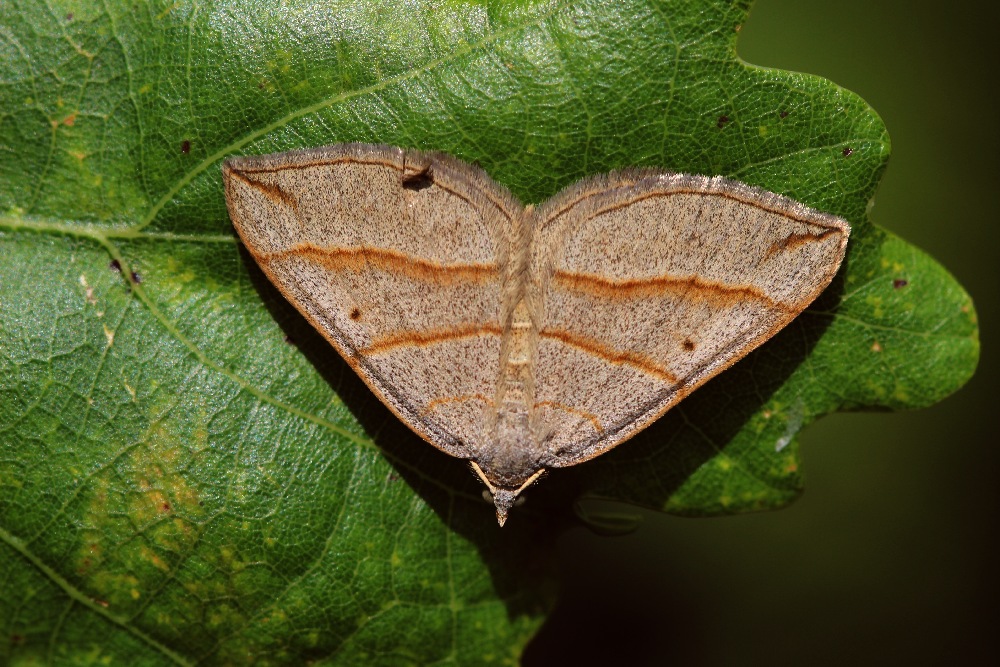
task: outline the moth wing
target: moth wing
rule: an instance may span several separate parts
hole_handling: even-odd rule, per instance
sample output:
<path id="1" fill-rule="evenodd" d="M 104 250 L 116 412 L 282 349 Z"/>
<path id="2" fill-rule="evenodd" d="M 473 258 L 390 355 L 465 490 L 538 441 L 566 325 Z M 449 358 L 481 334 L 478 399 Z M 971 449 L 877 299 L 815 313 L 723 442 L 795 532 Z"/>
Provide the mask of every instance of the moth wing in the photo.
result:
<path id="1" fill-rule="evenodd" d="M 532 269 L 541 303 L 535 398 L 541 421 L 550 429 L 550 467 L 570 466 L 598 455 L 634 435 L 699 386 L 750 352 L 794 319 L 831 282 L 844 256 L 850 225 L 781 196 L 726 179 L 664 173 L 636 172 L 609 175 L 583 181 L 561 192 L 538 210 Z"/>
<path id="2" fill-rule="evenodd" d="M 464 443 L 480 442 L 483 408 L 493 400 L 498 373 L 501 327 L 501 276 L 515 224 L 521 224 L 520 203 L 479 169 L 449 157 L 375 145 L 346 144 L 317 149 L 227 160 L 223 168 L 227 204 L 232 220 L 247 249 L 277 288 L 325 337 L 392 411 L 428 442 L 459 458 L 471 455 Z"/>

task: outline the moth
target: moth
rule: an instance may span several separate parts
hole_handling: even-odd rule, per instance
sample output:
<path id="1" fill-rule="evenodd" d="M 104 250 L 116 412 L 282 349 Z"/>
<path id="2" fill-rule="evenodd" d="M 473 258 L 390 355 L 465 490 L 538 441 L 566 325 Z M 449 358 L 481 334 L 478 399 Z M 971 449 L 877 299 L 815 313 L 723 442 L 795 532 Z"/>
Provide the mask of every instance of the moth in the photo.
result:
<path id="1" fill-rule="evenodd" d="M 736 362 L 788 324 L 828 286 L 844 257 L 850 228 L 847 222 L 779 195 L 732 180 L 636 168 L 584 178 L 538 206 L 524 205 L 480 168 L 450 156 L 381 145 L 341 144 L 321 148 L 225 160 L 223 174 L 228 210 L 240 238 L 268 278 L 319 331 L 391 411 L 431 445 L 470 464 L 491 495 L 501 527 L 518 495 L 547 471 L 588 461 L 629 439 L 701 385 Z"/>

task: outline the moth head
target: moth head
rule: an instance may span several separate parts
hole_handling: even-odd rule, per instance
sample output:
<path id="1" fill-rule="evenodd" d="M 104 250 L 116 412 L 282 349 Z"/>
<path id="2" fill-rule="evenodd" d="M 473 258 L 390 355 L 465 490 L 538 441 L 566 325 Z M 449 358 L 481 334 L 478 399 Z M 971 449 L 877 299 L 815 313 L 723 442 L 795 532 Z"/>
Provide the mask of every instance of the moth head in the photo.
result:
<path id="1" fill-rule="evenodd" d="M 529 476 L 524 482 L 517 486 L 506 486 L 495 482 L 476 462 L 472 461 L 470 466 L 487 488 L 483 493 L 494 503 L 498 522 L 501 527 L 505 524 L 510 508 L 520 504 L 523 499 L 518 497 L 521 492 L 536 481 L 545 473 L 545 469 L 539 469 Z"/>

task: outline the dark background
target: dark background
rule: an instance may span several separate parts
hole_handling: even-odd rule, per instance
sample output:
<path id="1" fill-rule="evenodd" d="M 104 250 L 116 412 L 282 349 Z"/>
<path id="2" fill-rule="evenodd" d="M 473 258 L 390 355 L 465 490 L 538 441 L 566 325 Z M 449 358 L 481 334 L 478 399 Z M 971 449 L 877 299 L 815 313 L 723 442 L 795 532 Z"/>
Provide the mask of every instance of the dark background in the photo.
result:
<path id="1" fill-rule="evenodd" d="M 564 579 L 556 612 L 525 652 L 524 664 L 717 665 L 943 664 L 995 657 L 998 583 L 996 560 L 998 450 L 994 433 L 1000 410 L 997 404 L 998 207 L 1000 203 L 1000 108 L 997 104 L 1000 7 L 977 0 L 930 3 L 896 0 L 758 0 L 740 35 L 738 54 L 752 64 L 819 74 L 861 95 L 883 117 L 892 139 L 892 158 L 872 211 L 873 221 L 926 250 L 952 272 L 976 300 L 983 346 L 978 374 L 956 394 L 930 409 L 907 413 L 838 414 L 822 419 L 802 432 L 806 494 L 790 508 L 776 512 L 717 519 L 683 519 L 645 512 L 639 530 L 625 537 L 600 537 L 578 527 L 559 540 L 556 556 Z"/>

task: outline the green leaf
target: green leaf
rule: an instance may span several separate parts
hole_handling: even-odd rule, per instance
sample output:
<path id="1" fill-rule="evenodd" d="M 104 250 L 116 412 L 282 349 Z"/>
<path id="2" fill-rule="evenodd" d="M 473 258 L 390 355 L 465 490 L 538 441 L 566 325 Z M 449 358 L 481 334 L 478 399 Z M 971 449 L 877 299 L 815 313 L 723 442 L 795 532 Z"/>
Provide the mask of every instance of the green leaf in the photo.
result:
<path id="1" fill-rule="evenodd" d="M 609 498 L 685 514 L 727 513 L 785 505 L 801 491 L 796 432 L 821 414 L 844 409 L 901 409 L 931 404 L 963 384 L 977 364 L 978 338 L 972 302 L 946 271 L 923 253 L 867 222 L 865 212 L 888 156 L 888 136 L 876 114 L 854 95 L 814 76 L 753 68 L 735 58 L 734 43 L 749 3 L 657 1 L 240 2 L 81 3 L 56 0 L 0 5 L 0 313 L 0 622 L 0 657 L 11 663 L 345 664 L 514 663 L 551 603 L 543 548 L 579 498 Z M 639 437 L 590 463 L 551 475 L 501 532 L 464 465 L 421 442 L 396 420 L 265 280 L 235 240 L 221 194 L 220 161 L 229 154 L 270 152 L 347 141 L 366 141 L 441 150 L 479 164 L 526 202 L 538 202 L 583 176 L 635 164 L 734 177 L 848 218 L 855 225 L 846 267 L 821 300 L 772 341 L 696 393 Z"/>

